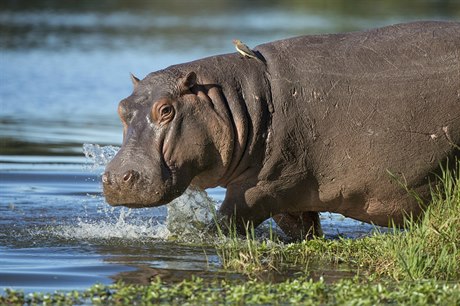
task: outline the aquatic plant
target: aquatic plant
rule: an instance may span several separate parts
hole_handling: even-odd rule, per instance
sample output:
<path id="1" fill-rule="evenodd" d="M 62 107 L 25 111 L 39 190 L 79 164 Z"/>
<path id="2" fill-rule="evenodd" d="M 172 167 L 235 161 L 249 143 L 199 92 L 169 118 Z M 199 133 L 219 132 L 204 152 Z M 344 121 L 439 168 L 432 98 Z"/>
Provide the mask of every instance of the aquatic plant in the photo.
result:
<path id="1" fill-rule="evenodd" d="M 446 283 L 440 283 L 432 280 L 428 281 L 407 282 L 399 284 L 392 282 L 383 282 L 379 283 L 365 282 L 354 279 L 343 280 L 329 285 L 324 280 L 314 281 L 301 278 L 274 284 L 254 280 L 242 283 L 228 280 L 206 282 L 200 278 L 194 278 L 174 284 L 169 284 L 158 278 L 148 285 L 134 285 L 124 284 L 120 282 L 110 286 L 96 285 L 82 292 L 75 291 L 67 292 L 57 292 L 50 294 L 41 293 L 25 294 L 21 291 L 7 290 L 5 295 L 0 295 L 0 304 L 45 304 L 74 305 L 83 304 L 106 305 L 176 305 L 180 304 L 195 305 L 223 304 L 227 305 L 288 304 L 316 305 L 321 304 L 372 305 L 380 304 L 421 305 L 433 304 L 438 305 L 458 305 L 460 301 L 460 284 Z"/>

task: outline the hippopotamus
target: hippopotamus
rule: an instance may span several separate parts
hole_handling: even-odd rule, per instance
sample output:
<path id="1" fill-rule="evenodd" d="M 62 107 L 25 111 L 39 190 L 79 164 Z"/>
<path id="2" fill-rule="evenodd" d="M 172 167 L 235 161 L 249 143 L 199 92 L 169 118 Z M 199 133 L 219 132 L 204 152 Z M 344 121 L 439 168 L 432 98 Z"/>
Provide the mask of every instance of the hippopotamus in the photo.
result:
<path id="1" fill-rule="evenodd" d="M 252 49 L 261 61 L 235 53 L 223 54 L 173 66 L 149 74 L 142 80 L 132 76 L 134 87 L 132 94 L 119 103 L 118 113 L 123 125 L 123 142 L 120 150 L 107 166 L 102 178 L 104 195 L 108 204 L 132 207 L 153 207 L 166 204 L 182 194 L 190 185 L 205 189 L 220 186 L 226 188 L 226 194 L 218 213 L 226 220 L 233 220 L 241 232 L 249 222 L 255 226 L 272 217 L 288 236 L 297 239 L 322 234 L 318 212 L 332 212 L 380 226 L 402 225 L 407 216 L 420 216 L 430 199 L 430 187 L 442 164 L 459 156 L 460 132 L 460 22 L 413 22 L 357 32 L 301 36 L 263 44 Z"/>

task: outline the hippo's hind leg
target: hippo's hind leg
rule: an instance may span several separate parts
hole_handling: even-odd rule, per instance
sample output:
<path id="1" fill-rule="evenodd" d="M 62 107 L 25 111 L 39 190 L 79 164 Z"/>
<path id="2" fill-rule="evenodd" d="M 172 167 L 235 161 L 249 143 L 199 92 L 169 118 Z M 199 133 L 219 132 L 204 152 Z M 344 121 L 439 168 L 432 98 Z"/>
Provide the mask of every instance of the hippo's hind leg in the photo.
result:
<path id="1" fill-rule="evenodd" d="M 274 216 L 273 218 L 277 224 L 283 231 L 284 233 L 292 239 L 298 241 L 305 239 L 309 239 L 323 235 L 319 218 L 319 212 L 297 212 L 295 213 L 291 212 L 289 213 L 282 213 Z"/>

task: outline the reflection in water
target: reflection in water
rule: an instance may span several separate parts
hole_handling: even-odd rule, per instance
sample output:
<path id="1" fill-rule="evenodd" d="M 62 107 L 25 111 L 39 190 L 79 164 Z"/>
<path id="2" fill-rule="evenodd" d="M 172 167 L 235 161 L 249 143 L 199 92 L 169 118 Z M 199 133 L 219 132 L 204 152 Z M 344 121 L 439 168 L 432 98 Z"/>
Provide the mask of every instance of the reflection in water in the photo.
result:
<path id="1" fill-rule="evenodd" d="M 107 255 L 105 261 L 109 263 L 123 264 L 135 268 L 135 270 L 126 271 L 113 276 L 114 280 L 122 280 L 128 283 L 139 283 L 146 284 L 151 280 L 158 276 L 167 281 L 176 282 L 194 276 L 200 276 L 210 280 L 219 278 L 223 279 L 230 274 L 232 278 L 242 278 L 242 276 L 222 271 L 220 261 L 216 253 L 215 249 L 207 247 L 197 247 L 168 242 L 156 242 L 155 244 L 139 245 L 135 246 L 127 245 L 121 245 L 115 251 L 112 247 L 102 246 L 98 249 L 98 253 Z"/>
<path id="2" fill-rule="evenodd" d="M 62 290 L 83 290 L 88 288 L 91 284 L 100 283 L 109 283 L 110 277 L 115 274 L 129 271 L 135 269 L 121 264 L 115 264 L 108 265 L 102 261 L 103 256 L 98 254 L 93 250 L 86 250 L 80 246 L 70 247 L 49 246 L 40 248 L 35 247 L 31 248 L 9 249 L 0 247 L 0 254 L 2 259 L 0 263 L 0 295 L 5 287 L 25 290 L 25 292 L 36 291 L 49 292 L 53 292 L 57 289 Z"/>

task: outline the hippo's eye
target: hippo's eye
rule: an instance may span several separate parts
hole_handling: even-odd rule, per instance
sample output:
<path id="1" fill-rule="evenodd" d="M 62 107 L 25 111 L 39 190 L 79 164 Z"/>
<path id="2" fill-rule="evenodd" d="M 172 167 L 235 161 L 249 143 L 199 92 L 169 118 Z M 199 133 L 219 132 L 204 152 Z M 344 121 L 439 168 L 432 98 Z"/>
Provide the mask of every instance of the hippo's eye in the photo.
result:
<path id="1" fill-rule="evenodd" d="M 163 105 L 160 109 L 160 115 L 162 118 L 171 114 L 173 110 L 172 107 L 173 106 L 167 105 Z"/>
<path id="2" fill-rule="evenodd" d="M 165 101 L 161 101 L 160 103 L 156 103 L 152 110 L 152 116 L 153 120 L 160 124 L 164 124 L 170 121 L 171 121 L 174 116 L 174 108 L 169 102 Z"/>

